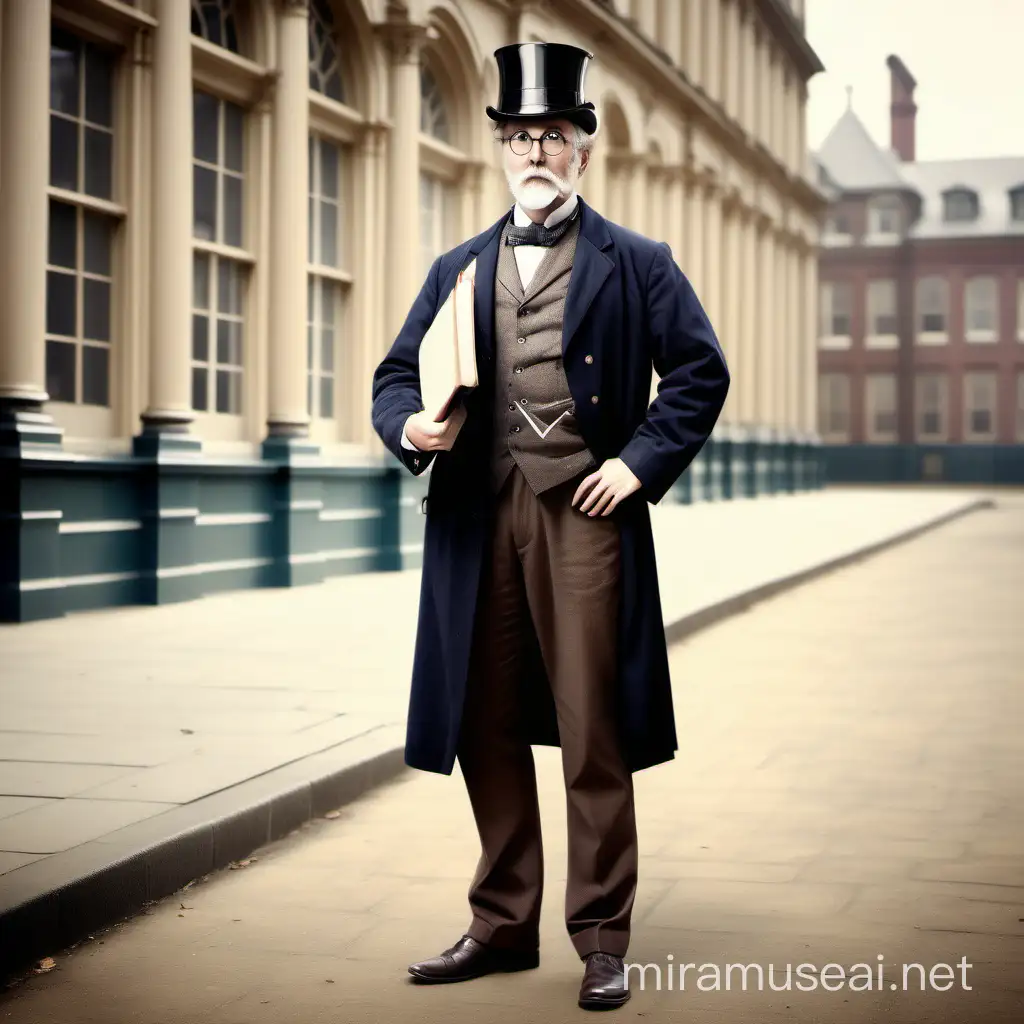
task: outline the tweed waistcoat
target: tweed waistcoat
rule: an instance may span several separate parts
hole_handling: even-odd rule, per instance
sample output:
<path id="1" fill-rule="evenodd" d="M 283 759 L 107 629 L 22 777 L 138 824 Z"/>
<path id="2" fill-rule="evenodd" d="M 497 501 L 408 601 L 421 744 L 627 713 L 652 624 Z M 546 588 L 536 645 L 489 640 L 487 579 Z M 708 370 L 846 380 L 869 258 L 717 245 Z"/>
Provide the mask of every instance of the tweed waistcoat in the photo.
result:
<path id="1" fill-rule="evenodd" d="M 518 464 L 535 494 L 565 482 L 597 462 L 578 431 L 573 401 L 562 365 L 562 336 L 564 309 L 579 230 L 579 216 L 567 232 L 546 252 L 529 285 L 524 291 L 512 246 L 506 245 L 504 229 L 499 244 L 495 293 L 495 377 L 494 448 L 492 458 L 492 482 L 495 493 L 500 490 L 514 464 Z"/>

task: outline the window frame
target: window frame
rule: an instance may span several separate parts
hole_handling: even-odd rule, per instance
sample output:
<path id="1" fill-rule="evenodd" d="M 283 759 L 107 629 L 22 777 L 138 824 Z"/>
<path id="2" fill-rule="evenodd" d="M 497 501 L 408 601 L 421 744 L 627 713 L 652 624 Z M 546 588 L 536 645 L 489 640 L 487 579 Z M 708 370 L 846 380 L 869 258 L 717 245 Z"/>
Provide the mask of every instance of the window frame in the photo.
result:
<path id="1" fill-rule="evenodd" d="M 829 280 L 819 282 L 819 327 L 818 348 L 824 350 L 846 350 L 852 346 L 853 311 L 855 297 L 853 283 L 846 280 Z M 848 308 L 845 316 L 848 322 L 846 333 L 836 333 L 835 328 L 837 315 L 835 311 L 837 293 L 848 296 Z"/>
<path id="2" fill-rule="evenodd" d="M 851 401 L 852 393 L 852 382 L 849 373 L 835 371 L 826 371 L 819 374 L 818 383 L 818 433 L 824 443 L 832 444 L 849 443 L 851 435 L 852 411 Z M 844 424 L 843 429 L 832 429 L 837 411 L 841 413 L 840 417 Z M 831 389 L 831 385 L 837 385 L 840 398 L 839 403 L 833 403 L 834 393 Z"/>
<path id="3" fill-rule="evenodd" d="M 915 280 L 914 301 L 914 317 L 916 342 L 920 345 L 940 345 L 948 343 L 950 310 L 950 288 L 948 279 L 940 274 L 925 274 Z M 923 308 L 922 294 L 926 285 L 932 282 L 940 282 L 940 288 L 942 313 L 925 312 Z M 926 330 L 924 326 L 924 317 L 942 315 L 943 326 L 941 330 Z"/>
<path id="4" fill-rule="evenodd" d="M 873 349 L 884 349 L 889 350 L 898 348 L 899 342 L 898 285 L 894 278 L 873 278 L 867 281 L 866 291 L 867 330 L 865 336 L 865 347 Z M 886 294 L 891 294 L 891 303 L 882 303 L 882 305 L 891 305 L 892 312 L 878 314 L 876 307 L 881 286 L 886 286 Z M 877 321 L 882 317 L 892 317 L 892 331 L 876 331 Z"/>
<path id="5" fill-rule="evenodd" d="M 941 370 L 922 370 L 915 373 L 914 386 L 914 440 L 919 443 L 947 443 L 949 439 L 949 373 Z M 925 410 L 923 392 L 928 384 L 937 384 L 936 397 L 937 410 Z M 939 421 L 939 429 L 933 432 L 923 430 L 922 417 L 925 415 L 936 415 Z"/>
<path id="6" fill-rule="evenodd" d="M 964 282 L 963 300 L 964 332 L 965 341 L 969 343 L 996 343 L 999 338 L 999 297 L 999 278 L 993 274 L 978 274 L 967 278 Z M 972 313 L 980 311 L 991 313 L 991 327 L 971 327 Z M 991 302 L 986 310 L 986 303 L 978 304 L 979 294 L 983 286 L 990 291 Z"/>
<path id="7" fill-rule="evenodd" d="M 899 387 L 898 374 L 891 372 L 869 372 L 864 376 L 865 438 L 868 443 L 877 444 L 891 444 L 898 442 L 899 426 Z M 884 381 L 891 389 L 891 411 L 879 409 L 879 384 Z M 877 422 L 880 414 L 892 415 L 892 427 L 886 431 L 878 429 Z"/>
<path id="8" fill-rule="evenodd" d="M 993 369 L 976 369 L 965 371 L 962 378 L 963 393 L 962 408 L 962 420 L 963 439 L 965 443 L 995 443 L 998 432 L 998 411 L 999 373 Z M 986 431 L 974 430 L 972 423 L 972 415 L 980 409 L 972 404 L 972 385 L 983 382 L 988 389 L 992 400 L 990 406 L 984 410 L 990 416 L 990 428 Z"/>

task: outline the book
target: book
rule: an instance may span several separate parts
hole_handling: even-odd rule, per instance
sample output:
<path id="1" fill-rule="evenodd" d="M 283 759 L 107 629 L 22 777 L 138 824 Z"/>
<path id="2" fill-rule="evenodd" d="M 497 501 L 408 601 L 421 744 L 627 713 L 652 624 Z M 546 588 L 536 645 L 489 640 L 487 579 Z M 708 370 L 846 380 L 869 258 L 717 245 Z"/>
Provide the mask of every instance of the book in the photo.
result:
<path id="1" fill-rule="evenodd" d="M 446 298 L 423 338 L 418 351 L 421 394 L 425 411 L 429 413 L 434 423 L 443 421 L 468 392 L 477 387 L 479 382 L 476 355 L 474 309 L 475 287 L 475 260 L 460 273 L 452 290 Z"/>

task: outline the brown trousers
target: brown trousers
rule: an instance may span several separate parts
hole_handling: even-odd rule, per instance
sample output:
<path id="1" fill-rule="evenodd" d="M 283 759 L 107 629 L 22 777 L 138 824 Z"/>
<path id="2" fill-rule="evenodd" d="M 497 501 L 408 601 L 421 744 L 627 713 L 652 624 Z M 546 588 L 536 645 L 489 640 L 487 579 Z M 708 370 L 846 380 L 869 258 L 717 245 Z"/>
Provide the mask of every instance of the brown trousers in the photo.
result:
<path id="1" fill-rule="evenodd" d="M 497 498 L 491 551 L 482 576 L 458 754 L 483 849 L 468 895 L 473 918 L 467 935 L 503 948 L 537 949 L 543 878 L 541 829 L 533 754 L 523 730 L 522 679 L 524 632 L 534 627 L 555 702 L 567 803 L 568 859 L 565 920 L 572 943 L 581 958 L 594 950 L 625 956 L 637 878 L 637 843 L 632 778 L 623 758 L 613 710 L 612 693 L 615 678 L 619 561 L 619 527 L 613 516 L 590 516 L 569 504 L 585 472 L 536 496 L 516 465 Z"/>

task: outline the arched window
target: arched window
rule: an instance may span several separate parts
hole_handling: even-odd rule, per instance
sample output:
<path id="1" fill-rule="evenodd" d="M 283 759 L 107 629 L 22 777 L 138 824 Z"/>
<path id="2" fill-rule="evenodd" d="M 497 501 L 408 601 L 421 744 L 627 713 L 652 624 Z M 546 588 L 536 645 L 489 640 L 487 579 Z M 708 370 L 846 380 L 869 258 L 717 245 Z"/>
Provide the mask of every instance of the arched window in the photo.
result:
<path id="1" fill-rule="evenodd" d="M 341 103 L 346 101 L 337 42 L 337 32 L 333 11 L 329 0 L 312 0 L 309 11 L 309 88 Z"/>
<path id="2" fill-rule="evenodd" d="M 421 70 L 421 112 L 420 123 L 421 131 L 444 142 L 451 142 L 450 133 L 450 123 L 443 94 L 435 76 L 425 64 Z"/>
<path id="3" fill-rule="evenodd" d="M 191 29 L 192 33 L 215 45 L 220 46 L 235 53 L 241 53 L 237 21 L 235 0 L 192 0 Z"/>

